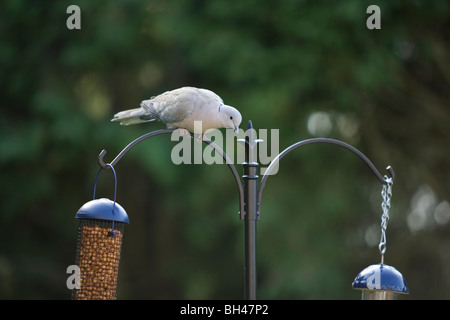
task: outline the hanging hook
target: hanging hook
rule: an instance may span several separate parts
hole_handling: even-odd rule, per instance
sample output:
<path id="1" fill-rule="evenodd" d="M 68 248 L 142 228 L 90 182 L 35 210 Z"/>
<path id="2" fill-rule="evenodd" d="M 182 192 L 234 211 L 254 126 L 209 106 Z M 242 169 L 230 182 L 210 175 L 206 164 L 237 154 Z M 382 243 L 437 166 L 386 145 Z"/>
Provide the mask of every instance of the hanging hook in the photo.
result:
<path id="1" fill-rule="evenodd" d="M 103 159 L 107 152 L 104 148 L 100 153 L 98 157 L 98 161 L 100 166 L 104 169 L 108 168 L 107 163 L 106 165 L 104 161 L 103 160 Z"/>
<path id="2" fill-rule="evenodd" d="M 113 214 L 116 201 L 117 185 L 117 178 L 115 170 L 111 164 L 105 164 L 105 167 L 109 167 L 113 171 L 114 177 L 114 185 L 115 183 L 114 192 L 114 199 Z M 100 168 L 96 176 L 94 184 L 93 199 L 94 200 L 95 200 L 96 188 L 97 183 L 100 172 L 105 168 L 101 167 L 103 168 Z"/>
<path id="3" fill-rule="evenodd" d="M 394 169 L 390 166 L 389 165 L 386 169 L 389 173 L 390 175 L 391 180 L 392 178 L 392 183 L 395 179 L 395 173 Z M 385 183 L 387 183 L 386 181 Z"/>
<path id="4" fill-rule="evenodd" d="M 113 172 L 114 176 L 114 198 L 112 211 L 113 217 L 115 214 L 116 201 L 117 187 L 117 178 L 115 170 L 111 164 L 105 164 L 105 167 L 106 168 L 110 167 Z M 95 200 L 95 196 L 97 183 L 100 173 L 104 168 L 104 167 L 101 167 L 98 172 L 95 179 L 94 186 L 93 196 L 93 200 Z M 110 232 L 108 232 L 108 236 L 115 237 L 116 234 L 114 230 L 114 220 L 112 220 L 112 228 Z"/>

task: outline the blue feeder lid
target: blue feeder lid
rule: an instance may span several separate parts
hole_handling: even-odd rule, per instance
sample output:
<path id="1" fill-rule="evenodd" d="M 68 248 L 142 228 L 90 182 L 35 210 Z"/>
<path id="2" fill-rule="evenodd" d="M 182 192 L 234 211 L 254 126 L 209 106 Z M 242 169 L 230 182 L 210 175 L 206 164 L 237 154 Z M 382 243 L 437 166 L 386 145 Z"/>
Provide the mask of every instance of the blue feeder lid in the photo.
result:
<path id="1" fill-rule="evenodd" d="M 78 211 L 75 217 L 77 219 L 87 219 L 108 220 L 121 222 L 129 224 L 129 219 L 127 214 L 123 207 L 116 202 L 114 202 L 106 198 L 101 198 L 90 201 L 84 204 Z"/>
<path id="2" fill-rule="evenodd" d="M 392 291 L 398 293 L 408 294 L 409 290 L 407 286 L 404 278 L 400 272 L 393 267 L 388 265 L 382 264 L 376 264 L 368 267 L 359 273 L 356 277 L 352 285 L 353 289 L 371 290 L 375 290 Z"/>

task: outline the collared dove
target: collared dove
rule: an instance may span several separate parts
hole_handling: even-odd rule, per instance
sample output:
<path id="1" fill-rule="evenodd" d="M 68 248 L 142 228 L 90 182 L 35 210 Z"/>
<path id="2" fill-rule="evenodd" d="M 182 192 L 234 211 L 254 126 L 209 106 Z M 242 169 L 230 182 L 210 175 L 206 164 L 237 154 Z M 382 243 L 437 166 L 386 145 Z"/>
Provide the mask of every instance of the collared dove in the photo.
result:
<path id="1" fill-rule="evenodd" d="M 148 100 L 141 101 L 140 108 L 127 110 L 117 113 L 111 121 L 120 121 L 120 125 L 128 125 L 152 121 L 159 120 L 166 124 L 168 129 L 184 129 L 192 133 L 199 134 L 203 134 L 207 129 L 222 128 L 232 128 L 237 134 L 242 118 L 240 112 L 233 107 L 224 104 L 222 99 L 216 94 L 210 90 L 192 87 L 183 87 L 174 90 L 165 92 Z M 202 132 L 194 132 L 194 121 L 201 121 Z"/>

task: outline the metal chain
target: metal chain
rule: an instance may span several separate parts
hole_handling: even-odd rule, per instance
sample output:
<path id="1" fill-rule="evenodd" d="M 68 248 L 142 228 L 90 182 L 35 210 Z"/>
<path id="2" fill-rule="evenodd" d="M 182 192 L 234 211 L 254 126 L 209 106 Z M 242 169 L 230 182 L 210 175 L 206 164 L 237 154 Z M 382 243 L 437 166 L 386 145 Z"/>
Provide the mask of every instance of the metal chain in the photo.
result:
<path id="1" fill-rule="evenodd" d="M 385 174 L 384 179 L 386 183 L 383 187 L 381 192 L 382 200 L 382 207 L 383 213 L 381 219 L 381 237 L 379 245 L 379 250 L 382 257 L 382 264 L 383 262 L 384 255 L 386 251 L 386 231 L 389 218 L 389 210 L 391 206 L 392 188 L 393 183 L 393 179 L 388 177 Z"/>

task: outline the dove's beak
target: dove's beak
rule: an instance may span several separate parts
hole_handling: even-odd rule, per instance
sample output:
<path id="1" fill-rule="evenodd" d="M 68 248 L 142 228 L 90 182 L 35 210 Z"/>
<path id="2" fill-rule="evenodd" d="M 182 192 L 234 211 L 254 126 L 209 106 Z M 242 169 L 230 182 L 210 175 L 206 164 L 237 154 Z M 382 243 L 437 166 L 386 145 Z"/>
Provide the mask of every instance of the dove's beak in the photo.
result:
<path id="1" fill-rule="evenodd" d="M 238 126 L 234 126 L 234 131 L 237 135 L 239 131 L 239 127 Z"/>

